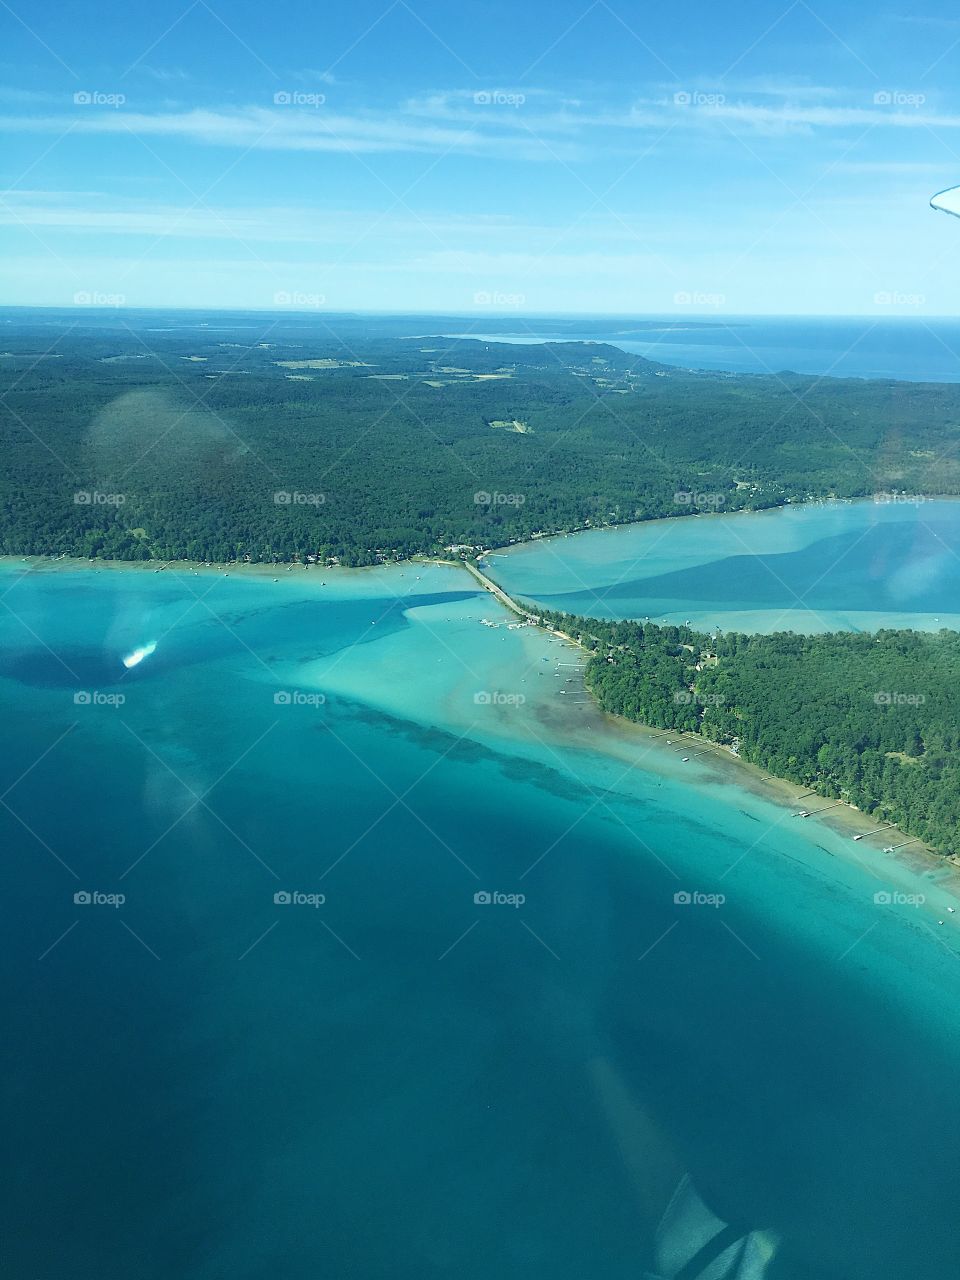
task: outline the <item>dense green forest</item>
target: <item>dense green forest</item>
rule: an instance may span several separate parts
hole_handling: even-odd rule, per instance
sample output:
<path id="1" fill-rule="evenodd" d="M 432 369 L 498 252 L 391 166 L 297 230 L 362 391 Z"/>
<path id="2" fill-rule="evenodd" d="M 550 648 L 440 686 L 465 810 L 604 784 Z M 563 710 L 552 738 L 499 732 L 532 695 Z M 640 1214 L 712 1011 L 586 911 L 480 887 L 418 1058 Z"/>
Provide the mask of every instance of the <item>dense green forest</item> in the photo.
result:
<path id="1" fill-rule="evenodd" d="M 866 495 L 884 491 L 960 493 L 960 386 L 805 378 L 798 375 L 736 376 L 668 368 L 601 344 L 561 342 L 527 346 L 395 334 L 385 322 L 333 322 L 171 324 L 150 316 L 77 325 L 4 322 L 0 339 L 0 438 L 2 442 L 0 551 L 9 554 L 68 554 L 128 559 L 287 560 L 318 556 L 353 565 L 458 545 L 496 547 L 535 534 L 708 510 L 759 508 L 810 497 Z"/>
<path id="2" fill-rule="evenodd" d="M 953 632 L 882 631 L 876 634 L 774 635 L 720 634 L 714 638 L 683 627 L 604 621 L 552 614 L 544 620 L 581 639 L 594 653 L 587 666 L 585 681 L 604 709 L 655 727 L 698 733 L 710 741 L 733 746 L 743 759 L 826 796 L 843 798 L 881 821 L 890 821 L 949 855 L 960 851 L 960 635 Z"/>
<path id="3" fill-rule="evenodd" d="M 960 493 L 960 386 L 780 376 L 737 376 L 670 368 L 598 343 L 560 342 L 526 346 L 412 335 L 396 321 L 342 317 L 337 325 L 295 316 L 264 328 L 263 316 L 197 323 L 169 316 L 21 319 L 6 314 L 0 340 L 1 552 L 142 559 L 251 560 L 335 559 L 352 565 L 450 548 L 491 548 L 546 532 L 710 510 L 754 508 L 831 495 Z M 845 799 L 950 853 L 960 852 L 960 636 L 913 633 L 707 637 L 684 628 L 552 617 L 595 649 L 587 680 L 603 708 L 655 726 L 698 732 L 781 777 Z"/>

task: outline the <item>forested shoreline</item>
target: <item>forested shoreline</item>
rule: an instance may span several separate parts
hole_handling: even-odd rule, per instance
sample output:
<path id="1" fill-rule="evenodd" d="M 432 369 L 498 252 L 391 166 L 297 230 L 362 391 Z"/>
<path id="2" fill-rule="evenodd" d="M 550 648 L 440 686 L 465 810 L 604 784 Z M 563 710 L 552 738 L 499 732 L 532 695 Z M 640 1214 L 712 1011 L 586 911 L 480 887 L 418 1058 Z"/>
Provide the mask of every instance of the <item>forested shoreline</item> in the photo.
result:
<path id="1" fill-rule="evenodd" d="M 757 510 L 790 502 L 877 494 L 960 494 L 960 386 L 707 373 L 667 367 L 598 343 L 552 343 L 528 346 L 426 337 L 413 341 L 374 335 L 287 336 L 264 342 L 223 341 L 205 333 L 71 332 L 44 349 L 35 333 L 6 330 L 0 360 L 0 553 L 123 559 L 290 562 L 314 559 L 358 565 L 457 548 L 495 548 L 543 534 L 709 511 Z"/>
<path id="2" fill-rule="evenodd" d="M 741 758 L 782 779 L 850 803 L 881 822 L 891 822 L 946 855 L 960 854 L 960 636 L 948 630 L 933 634 L 907 630 L 885 630 L 875 634 L 841 632 L 808 636 L 787 632 L 769 635 L 719 634 L 713 637 L 685 627 L 608 621 L 547 612 L 542 621 L 574 637 L 591 652 L 584 681 L 604 710 L 656 728 L 681 730 L 734 749 Z"/>
<path id="3" fill-rule="evenodd" d="M 480 340 L 404 339 L 360 326 L 348 337 L 290 330 L 269 341 L 226 341 L 209 333 L 96 328 L 64 333 L 43 349 L 36 331 L 8 326 L 0 356 L 0 554 L 154 561 L 373 563 L 416 556 L 463 557 L 542 534 L 708 511 L 748 510 L 817 499 L 960 493 L 960 386 L 707 373 L 666 367 L 600 343 L 564 342 L 520 346 Z M 949 853 L 960 852 L 960 636 L 902 633 L 708 637 L 685 628 L 550 616 L 594 650 L 586 681 L 603 708 L 649 725 L 698 733 L 783 779 L 844 799 Z"/>

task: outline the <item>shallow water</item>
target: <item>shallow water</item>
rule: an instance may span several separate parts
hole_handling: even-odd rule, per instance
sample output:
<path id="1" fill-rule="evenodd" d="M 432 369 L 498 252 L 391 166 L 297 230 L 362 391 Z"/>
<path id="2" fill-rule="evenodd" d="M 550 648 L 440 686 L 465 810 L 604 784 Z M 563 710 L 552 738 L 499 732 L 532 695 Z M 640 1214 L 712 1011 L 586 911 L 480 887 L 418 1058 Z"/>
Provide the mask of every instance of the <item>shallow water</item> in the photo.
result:
<path id="1" fill-rule="evenodd" d="M 956 930 L 940 926 L 937 876 L 913 883 L 878 852 L 733 786 L 729 777 L 643 737 L 614 739 L 579 693 L 576 655 L 538 631 L 508 629 L 509 616 L 456 569 L 411 567 L 281 580 L 83 569 L 34 571 L 0 570 L 0 695 L 5 723 L 18 726 L 0 763 L 5 880 L 4 1015 L 8 1030 L 4 1116 L 11 1150 L 1 1207 L 10 1275 L 260 1277 L 635 1277 L 649 1261 L 650 1235 L 641 1192 L 656 1151 L 690 1174 L 718 1214 L 785 1237 L 771 1276 L 886 1280 L 915 1270 L 934 1280 L 955 1274 L 951 1200 L 960 1162 L 953 1093 L 960 1051 L 952 1010 L 960 993 Z M 920 887 L 930 903 L 876 905 L 875 892 Z M 121 657 L 153 640 L 157 651 L 126 672 Z M 122 905 L 73 901 L 82 892 L 126 895 Z M 676 893 L 724 895 L 723 905 L 674 901 Z M 274 901 L 274 894 L 325 895 L 324 903 Z M 526 901 L 475 903 L 474 894 L 496 892 Z"/>
<path id="2" fill-rule="evenodd" d="M 953 500 L 909 502 L 849 502 L 786 507 L 765 512 L 687 517 L 545 539 L 490 556 L 489 573 L 511 594 L 556 609 L 589 616 L 690 623 L 707 630 L 777 631 L 875 630 L 883 627 L 960 628 L 960 502 Z"/>

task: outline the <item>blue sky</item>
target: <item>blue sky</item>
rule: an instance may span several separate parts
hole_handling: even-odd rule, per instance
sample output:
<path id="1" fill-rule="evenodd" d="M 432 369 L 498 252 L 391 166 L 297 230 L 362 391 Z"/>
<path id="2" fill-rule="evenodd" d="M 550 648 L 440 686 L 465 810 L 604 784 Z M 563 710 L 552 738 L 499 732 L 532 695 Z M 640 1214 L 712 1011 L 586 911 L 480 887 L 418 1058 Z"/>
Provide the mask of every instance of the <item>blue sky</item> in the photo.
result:
<path id="1" fill-rule="evenodd" d="M 960 181 L 960 21 L 955 8 L 791 3 L 652 5 L 573 2 L 274 4 L 196 0 L 139 5 L 62 0 L 43 7 L 14 0 L 0 7 L 0 113 L 5 140 L 0 165 L 3 303 L 30 305 L 94 304 L 495 313 L 610 312 L 693 314 L 956 314 L 960 281 L 960 222 L 928 209 L 930 194 Z"/>

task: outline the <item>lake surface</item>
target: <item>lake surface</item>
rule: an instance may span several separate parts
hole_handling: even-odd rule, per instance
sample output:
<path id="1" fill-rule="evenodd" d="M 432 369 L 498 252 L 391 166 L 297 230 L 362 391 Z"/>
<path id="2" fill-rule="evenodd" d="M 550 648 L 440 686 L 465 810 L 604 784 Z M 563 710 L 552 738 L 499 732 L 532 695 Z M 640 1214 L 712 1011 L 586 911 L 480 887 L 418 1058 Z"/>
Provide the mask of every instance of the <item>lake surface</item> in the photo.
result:
<path id="1" fill-rule="evenodd" d="M 637 1278 L 653 1255 L 649 1184 L 664 1192 L 685 1172 L 718 1218 L 782 1237 L 769 1277 L 892 1280 L 955 1277 L 954 1191 L 960 1174 L 958 941 L 937 871 L 920 879 L 871 847 L 732 784 L 728 768 L 691 760 L 641 731 L 612 729 L 583 696 L 576 653 L 540 631 L 508 629 L 509 616 L 458 569 L 435 567 L 319 574 L 249 576 L 7 565 L 0 569 L 0 710 L 10 731 L 2 758 L 4 1117 L 9 1153 L 0 1205 L 8 1276 L 86 1279 L 381 1277 L 385 1280 Z M 874 894 L 921 890 L 928 902 L 877 905 Z"/>
<path id="2" fill-rule="evenodd" d="M 544 539 L 491 555 L 488 571 L 510 594 L 556 609 L 588 616 L 690 623 L 705 630 L 777 631 L 875 630 L 883 627 L 960 628 L 960 501 L 880 502 L 868 501 L 785 507 L 767 512 L 686 517 Z"/>
<path id="3" fill-rule="evenodd" d="M 612 317 L 605 326 L 599 320 L 579 330 L 569 321 L 561 328 L 530 319 L 518 322 L 513 333 L 480 333 L 481 323 L 447 336 L 482 338 L 497 342 L 604 341 L 654 361 L 691 368 L 758 374 L 792 371 L 803 374 L 916 381 L 960 382 L 960 321 L 949 317 L 878 316 L 874 317 L 732 317 L 664 318 L 655 329 L 648 318 L 640 328 L 625 317 Z"/>

